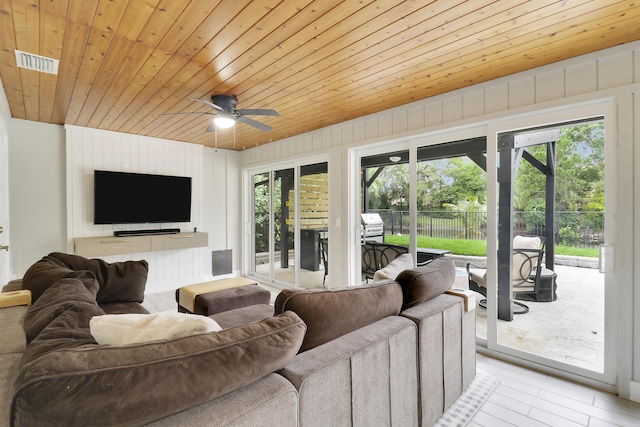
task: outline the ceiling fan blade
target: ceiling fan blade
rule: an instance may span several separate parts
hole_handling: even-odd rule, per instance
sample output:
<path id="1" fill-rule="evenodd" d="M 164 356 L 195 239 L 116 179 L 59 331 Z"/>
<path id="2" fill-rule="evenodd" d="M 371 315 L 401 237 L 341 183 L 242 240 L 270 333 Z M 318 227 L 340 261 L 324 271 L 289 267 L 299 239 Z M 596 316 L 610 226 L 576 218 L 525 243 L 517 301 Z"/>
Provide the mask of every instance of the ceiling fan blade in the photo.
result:
<path id="1" fill-rule="evenodd" d="M 237 112 L 243 115 L 255 115 L 274 116 L 279 116 L 278 112 L 272 109 L 240 109 L 242 110 L 237 110 Z"/>
<path id="2" fill-rule="evenodd" d="M 163 113 L 158 115 L 161 116 L 168 116 L 186 114 L 212 114 L 210 115 L 214 114 L 210 112 L 178 112 L 174 113 Z"/>
<path id="3" fill-rule="evenodd" d="M 209 101 L 197 98 L 189 98 L 192 100 L 203 103 L 219 111 L 223 111 L 223 109 L 217 105 Z"/>
<path id="4" fill-rule="evenodd" d="M 264 131 L 269 131 L 273 129 L 269 126 L 254 120 L 243 116 L 239 116 L 238 118 L 237 116 L 237 121 L 239 121 L 257 128 Z"/>
<path id="5" fill-rule="evenodd" d="M 214 121 L 212 120 L 208 127 L 207 126 L 206 132 L 214 132 L 216 129 Z"/>

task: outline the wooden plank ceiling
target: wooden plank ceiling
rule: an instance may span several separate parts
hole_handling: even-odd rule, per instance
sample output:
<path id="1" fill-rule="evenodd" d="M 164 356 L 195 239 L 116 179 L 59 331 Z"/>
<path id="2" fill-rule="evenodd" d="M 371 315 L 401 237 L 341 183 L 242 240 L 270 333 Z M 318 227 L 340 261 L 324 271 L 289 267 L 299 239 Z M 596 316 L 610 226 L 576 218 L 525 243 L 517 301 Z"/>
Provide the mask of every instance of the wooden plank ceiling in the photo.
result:
<path id="1" fill-rule="evenodd" d="M 347 0 L 0 0 L 0 77 L 14 118 L 57 124 L 70 124 L 215 146 L 215 132 L 205 132 L 215 110 L 190 98 L 210 99 L 215 94 L 237 94 L 239 109 L 276 109 L 280 117 L 248 116 L 274 128 L 267 133 L 241 122 L 235 126 L 235 148 L 241 150 L 553 62 L 640 39 L 640 10 L 635 1 L 595 0 L 437 0 L 433 1 Z M 15 49 L 60 60 L 58 76 L 16 67 Z M 234 149 L 234 130 L 218 130 L 217 147 Z M 176 112 L 200 112 L 196 114 L 159 116 Z"/>

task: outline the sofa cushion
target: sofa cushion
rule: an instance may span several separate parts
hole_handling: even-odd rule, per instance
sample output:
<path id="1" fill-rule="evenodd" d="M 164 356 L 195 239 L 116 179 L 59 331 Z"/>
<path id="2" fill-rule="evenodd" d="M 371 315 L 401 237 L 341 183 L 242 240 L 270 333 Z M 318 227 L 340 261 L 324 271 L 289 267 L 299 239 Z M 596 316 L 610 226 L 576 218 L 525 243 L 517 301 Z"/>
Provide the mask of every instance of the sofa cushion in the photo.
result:
<path id="1" fill-rule="evenodd" d="M 88 270 L 94 274 L 100 286 L 97 296 L 97 304 L 123 302 L 136 302 L 141 303 L 144 299 L 144 293 L 149 269 L 147 261 L 143 260 L 135 261 L 129 261 L 109 263 L 100 259 L 88 259 L 77 255 L 55 252 L 48 255 L 63 263 L 68 268 L 75 271 Z"/>
<path id="2" fill-rule="evenodd" d="M 169 340 L 203 333 L 219 331 L 221 327 L 210 317 L 174 312 L 158 312 L 151 314 L 119 314 L 95 316 L 90 321 L 90 332 L 98 344 L 120 346 L 162 340 Z"/>
<path id="3" fill-rule="evenodd" d="M 399 274 L 396 279 L 401 285 L 403 290 L 404 300 L 402 310 L 412 307 L 423 302 L 431 299 L 443 293 L 452 286 L 455 279 L 455 267 L 453 261 L 448 258 L 442 257 L 434 260 L 427 265 L 412 269 L 405 270 Z"/>
<path id="4" fill-rule="evenodd" d="M 397 315 L 402 305 L 402 290 L 398 283 L 391 281 L 382 281 L 371 285 L 329 290 L 309 289 L 290 289 L 284 290 L 277 296 L 274 306 L 276 314 L 291 310 L 300 316 L 307 326 L 307 333 L 304 338 L 300 351 L 305 351 L 388 316 Z"/>
<path id="5" fill-rule="evenodd" d="M 413 256 L 409 253 L 405 253 L 396 258 L 388 264 L 383 268 L 375 272 L 373 278 L 374 281 L 387 280 L 395 280 L 400 273 L 406 269 L 410 269 L 414 267 Z"/>
<path id="6" fill-rule="evenodd" d="M 24 328 L 27 338 L 27 342 L 31 342 L 38 334 L 59 316 L 70 307 L 82 304 L 87 304 L 91 306 L 96 306 L 96 294 L 98 290 L 98 284 L 94 281 L 87 287 L 85 282 L 75 278 L 64 278 L 57 281 L 45 290 L 38 300 L 30 307 L 25 318 L 24 324 Z"/>
<path id="7" fill-rule="evenodd" d="M 82 281 L 87 289 L 98 286 L 98 282 L 94 273 L 86 270 L 76 271 L 68 267 L 61 261 L 50 254 L 33 264 L 25 273 L 22 282 L 22 288 L 31 290 L 32 294 L 32 302 L 35 303 L 49 286 L 61 279 L 66 278 L 74 278 Z"/>
<path id="8" fill-rule="evenodd" d="M 217 332 L 196 335 L 169 341 L 147 343 L 121 347 L 102 346 L 87 343 L 82 336 L 77 340 L 69 334 L 67 338 L 56 342 L 67 341 L 67 347 L 50 346 L 50 351 L 22 366 L 15 383 L 12 405 L 12 424 L 17 425 L 43 425 L 44 419 L 51 425 L 141 425 L 200 404 L 239 388 L 283 367 L 295 356 L 302 342 L 306 327 L 296 313 L 288 312 L 259 322 Z M 44 340 L 47 327 L 26 349 Z M 68 323 L 64 327 L 72 331 L 72 325 Z"/>

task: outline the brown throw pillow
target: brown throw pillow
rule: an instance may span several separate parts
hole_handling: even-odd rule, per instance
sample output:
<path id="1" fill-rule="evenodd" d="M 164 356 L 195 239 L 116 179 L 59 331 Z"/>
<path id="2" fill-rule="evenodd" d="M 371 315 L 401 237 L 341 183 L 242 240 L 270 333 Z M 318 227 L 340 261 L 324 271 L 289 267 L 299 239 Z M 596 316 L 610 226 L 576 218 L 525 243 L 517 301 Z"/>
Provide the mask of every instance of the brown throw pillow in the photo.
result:
<path id="1" fill-rule="evenodd" d="M 44 257 L 29 268 L 25 273 L 22 282 L 22 288 L 31 290 L 32 294 L 32 301 L 35 303 L 46 290 L 57 281 L 64 278 L 74 278 L 80 280 L 88 290 L 98 286 L 96 275 L 90 271 L 83 269 L 74 270 L 65 265 L 65 263 L 50 254 Z"/>
<path id="2" fill-rule="evenodd" d="M 58 260 L 71 270 L 88 270 L 94 274 L 100 286 L 97 296 L 97 302 L 100 304 L 106 303 L 129 302 L 143 302 L 145 289 L 149 267 L 147 261 L 143 260 L 137 261 L 130 261 L 110 263 L 100 259 L 88 259 L 77 255 L 55 252 L 48 255 Z"/>
<path id="3" fill-rule="evenodd" d="M 295 312 L 307 324 L 307 332 L 300 350 L 302 352 L 320 345 L 388 316 L 398 315 L 402 304 L 402 289 L 395 281 L 386 280 L 371 285 L 329 290 L 292 289 L 284 290 L 276 297 L 275 306 L 275 314 L 283 313 L 288 310 Z"/>
<path id="4" fill-rule="evenodd" d="M 33 340 L 48 326 L 66 311 L 74 307 L 82 305 L 89 305 L 99 310 L 99 314 L 103 314 L 97 305 L 95 300 L 98 289 L 98 282 L 93 282 L 91 287 L 87 288 L 81 280 L 74 278 L 64 278 L 57 281 L 43 292 L 40 297 L 29 309 L 25 317 L 24 324 L 24 328 L 28 343 Z"/>
<path id="5" fill-rule="evenodd" d="M 443 293 L 452 286 L 455 279 L 455 267 L 452 260 L 443 257 L 436 259 L 424 266 L 412 269 L 405 270 L 399 274 L 396 279 L 402 287 L 404 296 L 404 300 L 402 310 L 409 308 L 431 299 Z"/>

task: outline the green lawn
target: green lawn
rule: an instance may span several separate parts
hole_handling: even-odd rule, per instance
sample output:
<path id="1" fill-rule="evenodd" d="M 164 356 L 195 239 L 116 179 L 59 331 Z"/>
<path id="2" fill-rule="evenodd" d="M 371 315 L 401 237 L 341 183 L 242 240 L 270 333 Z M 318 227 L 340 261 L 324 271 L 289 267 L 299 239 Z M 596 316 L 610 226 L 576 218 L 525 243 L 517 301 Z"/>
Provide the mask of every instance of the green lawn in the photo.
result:
<path id="1" fill-rule="evenodd" d="M 451 254 L 478 256 L 486 256 L 486 241 L 475 240 L 455 239 L 438 238 L 418 237 L 418 247 L 451 250 Z M 559 245 L 555 245 L 555 255 L 580 256 L 598 258 L 598 249 L 594 248 L 578 248 Z M 385 235 L 385 243 L 408 246 L 409 242 L 409 235 Z"/>

